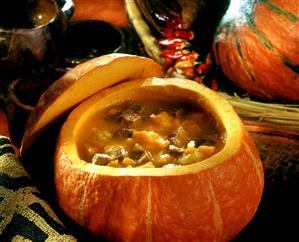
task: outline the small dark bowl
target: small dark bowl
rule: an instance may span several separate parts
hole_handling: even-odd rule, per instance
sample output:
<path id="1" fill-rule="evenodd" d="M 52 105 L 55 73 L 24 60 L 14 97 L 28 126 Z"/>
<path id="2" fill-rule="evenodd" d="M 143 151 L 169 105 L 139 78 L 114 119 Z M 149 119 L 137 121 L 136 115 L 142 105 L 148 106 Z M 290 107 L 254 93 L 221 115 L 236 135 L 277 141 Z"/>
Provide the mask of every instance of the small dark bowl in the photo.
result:
<path id="1" fill-rule="evenodd" d="M 106 54 L 111 53 L 120 52 L 124 50 L 124 35 L 123 30 L 107 22 L 98 20 L 82 20 L 78 21 L 73 21 L 69 23 L 68 28 L 66 32 L 63 50 L 64 59 L 66 67 L 72 67 L 89 59 Z"/>

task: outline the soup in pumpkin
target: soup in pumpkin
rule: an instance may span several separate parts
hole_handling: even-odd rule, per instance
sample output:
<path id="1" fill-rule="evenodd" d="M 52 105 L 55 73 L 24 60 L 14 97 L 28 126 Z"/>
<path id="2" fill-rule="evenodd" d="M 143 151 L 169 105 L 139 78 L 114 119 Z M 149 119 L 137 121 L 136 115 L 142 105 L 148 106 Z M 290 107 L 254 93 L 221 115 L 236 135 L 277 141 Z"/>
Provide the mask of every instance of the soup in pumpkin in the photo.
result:
<path id="1" fill-rule="evenodd" d="M 82 159 L 97 165 L 121 168 L 128 167 L 141 167 L 145 168 L 164 167 L 173 167 L 187 165 L 201 161 L 211 156 L 221 149 L 220 134 L 214 119 L 202 110 L 187 102 L 175 102 L 156 100 L 144 100 L 140 101 L 128 101 L 110 106 L 93 116 L 89 123 L 93 125 L 81 135 L 82 144 L 79 148 L 79 152 Z"/>

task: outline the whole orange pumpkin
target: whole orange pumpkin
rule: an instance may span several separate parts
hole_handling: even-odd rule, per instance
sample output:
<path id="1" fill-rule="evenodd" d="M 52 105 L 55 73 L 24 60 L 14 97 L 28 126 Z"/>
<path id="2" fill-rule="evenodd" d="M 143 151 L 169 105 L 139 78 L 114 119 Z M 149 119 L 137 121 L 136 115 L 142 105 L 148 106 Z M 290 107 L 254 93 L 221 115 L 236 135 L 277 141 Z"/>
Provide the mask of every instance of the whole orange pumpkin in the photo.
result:
<path id="1" fill-rule="evenodd" d="M 297 1 L 272 0 L 232 0 L 229 7 L 220 24 L 215 38 L 214 51 L 217 61 L 225 75 L 234 83 L 241 88 L 254 96 L 269 99 L 280 99 L 294 101 L 299 101 L 299 9 Z"/>

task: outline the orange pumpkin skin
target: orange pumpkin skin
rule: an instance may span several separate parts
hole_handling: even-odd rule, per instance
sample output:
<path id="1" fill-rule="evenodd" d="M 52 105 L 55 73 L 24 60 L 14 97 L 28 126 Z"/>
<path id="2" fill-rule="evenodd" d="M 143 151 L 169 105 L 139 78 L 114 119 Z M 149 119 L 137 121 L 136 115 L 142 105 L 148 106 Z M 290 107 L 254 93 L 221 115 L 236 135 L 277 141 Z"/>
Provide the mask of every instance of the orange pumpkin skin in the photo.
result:
<path id="1" fill-rule="evenodd" d="M 6 114 L 3 110 L 0 109 L 0 135 L 7 136 L 5 137 L 10 137 L 9 127 L 8 120 Z"/>
<path id="2" fill-rule="evenodd" d="M 299 101 L 299 9 L 296 1 L 271 0 L 252 1 L 254 0 L 232 0 L 230 6 L 220 24 L 215 38 L 214 51 L 216 57 L 216 61 L 220 66 L 223 72 L 233 83 L 254 96 L 269 99 L 280 99 L 294 101 Z"/>
<path id="3" fill-rule="evenodd" d="M 237 235 L 253 217 L 260 201 L 264 183 L 263 170 L 256 147 L 244 126 L 237 121 L 240 126 L 240 136 L 235 141 L 238 147 L 237 151 L 227 152 L 224 160 L 220 162 L 214 159 L 217 164 L 211 166 L 202 163 L 205 168 L 198 171 L 196 167 L 202 165 L 179 167 L 175 172 L 165 169 L 165 175 L 157 175 L 159 168 L 148 168 L 148 172 L 141 175 L 132 168 L 129 175 L 123 170 L 120 170 L 126 174 L 119 175 L 119 173 L 103 174 L 100 167 L 97 171 L 77 164 L 71 159 L 64 148 L 67 140 L 59 135 L 55 157 L 55 181 L 57 192 L 57 198 L 62 209 L 74 220 L 94 233 L 101 236 L 110 241 L 193 241 L 228 241 Z M 223 112 L 234 115 L 232 109 L 225 107 Z M 218 103 L 220 97 L 215 96 L 213 100 Z"/>

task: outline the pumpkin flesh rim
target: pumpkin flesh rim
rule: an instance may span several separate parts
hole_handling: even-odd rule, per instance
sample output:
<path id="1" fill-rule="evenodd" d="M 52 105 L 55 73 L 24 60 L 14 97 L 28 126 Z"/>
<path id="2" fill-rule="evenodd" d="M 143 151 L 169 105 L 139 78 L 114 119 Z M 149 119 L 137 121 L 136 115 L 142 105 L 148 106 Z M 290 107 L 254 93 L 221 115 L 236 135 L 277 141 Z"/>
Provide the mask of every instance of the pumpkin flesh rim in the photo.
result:
<path id="1" fill-rule="evenodd" d="M 174 78 L 160 79 L 162 78 L 148 78 L 146 79 L 132 80 L 101 91 L 96 94 L 82 103 L 74 109 L 64 124 L 60 132 L 58 146 L 56 152 L 58 154 L 57 150 L 61 149 L 72 165 L 85 172 L 113 176 L 169 176 L 197 173 L 204 170 L 209 169 L 224 162 L 233 156 L 238 152 L 241 145 L 243 133 L 243 129 L 241 121 L 229 103 L 223 98 L 203 85 L 193 81 Z M 102 109 L 109 106 L 138 94 L 142 90 L 157 96 L 160 94 L 166 94 L 170 97 L 190 98 L 197 103 L 209 113 L 216 121 L 221 130 L 220 132 L 224 140 L 224 145 L 220 151 L 205 160 L 184 166 L 179 166 L 171 168 L 117 168 L 92 164 L 80 159 L 77 148 L 78 130 L 84 128 L 85 121 L 92 115 Z M 60 159 L 60 157 L 55 154 L 55 159 Z"/>

